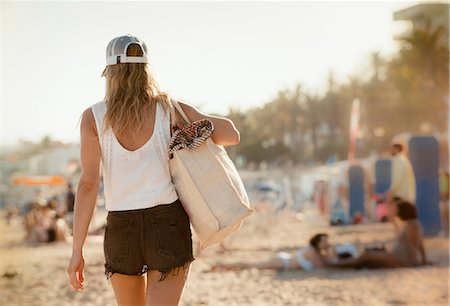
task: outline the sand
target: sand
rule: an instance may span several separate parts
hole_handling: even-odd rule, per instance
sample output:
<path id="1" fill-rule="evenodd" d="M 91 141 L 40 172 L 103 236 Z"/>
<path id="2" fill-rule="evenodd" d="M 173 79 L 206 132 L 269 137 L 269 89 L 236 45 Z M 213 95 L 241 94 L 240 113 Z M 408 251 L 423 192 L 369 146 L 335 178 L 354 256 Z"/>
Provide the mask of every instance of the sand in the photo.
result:
<path id="1" fill-rule="evenodd" d="M 340 227 L 329 227 L 323 219 L 313 214 L 300 221 L 292 213 L 268 218 L 254 215 L 241 230 L 226 240 L 227 251 L 222 252 L 221 248 L 214 246 L 196 255 L 182 300 L 181 305 L 191 306 L 204 305 L 222 306 L 239 305 L 442 305 L 448 305 L 449 263 L 448 238 L 432 237 L 424 239 L 428 257 L 434 265 L 412 268 L 369 270 L 319 270 L 314 272 L 294 271 L 261 271 L 253 269 L 236 272 L 208 272 L 210 265 L 219 262 L 230 262 L 240 260 L 261 260 L 271 257 L 276 251 L 293 249 L 305 245 L 312 234 L 320 232 L 328 233 L 332 244 L 351 242 L 365 244 L 392 240 L 394 236 L 393 226 L 386 224 L 370 224 Z M 86 262 L 85 289 L 79 293 L 71 289 L 66 272 L 71 250 L 70 243 L 32 245 L 21 242 L 24 234 L 20 224 L 7 226 L 3 217 L 0 222 L 1 237 L 0 242 L 0 305 L 88 305 L 97 306 L 116 305 L 112 288 L 104 276 L 102 236 L 89 236 L 83 252 Z"/>

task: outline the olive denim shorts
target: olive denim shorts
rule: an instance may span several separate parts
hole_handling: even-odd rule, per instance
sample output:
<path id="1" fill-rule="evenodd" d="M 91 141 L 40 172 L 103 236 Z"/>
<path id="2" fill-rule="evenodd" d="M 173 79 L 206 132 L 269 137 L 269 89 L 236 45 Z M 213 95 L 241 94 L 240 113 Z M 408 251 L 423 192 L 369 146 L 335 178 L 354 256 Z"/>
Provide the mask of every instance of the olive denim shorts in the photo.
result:
<path id="1" fill-rule="evenodd" d="M 141 275 L 150 270 L 157 270 L 161 272 L 160 281 L 168 276 L 177 274 L 181 271 L 184 273 L 194 259 L 192 251 L 192 238 L 189 219 L 179 200 L 172 203 L 143 209 L 120 211 L 108 211 L 104 242 L 105 268 L 105 274 L 108 280 L 115 273 L 130 275 Z"/>

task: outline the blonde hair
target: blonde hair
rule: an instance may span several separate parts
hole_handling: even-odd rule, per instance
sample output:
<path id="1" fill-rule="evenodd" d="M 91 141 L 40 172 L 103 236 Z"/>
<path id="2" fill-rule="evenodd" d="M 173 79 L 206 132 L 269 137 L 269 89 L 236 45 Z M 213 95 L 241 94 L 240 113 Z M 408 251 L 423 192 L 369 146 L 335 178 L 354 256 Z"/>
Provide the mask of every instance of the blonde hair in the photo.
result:
<path id="1" fill-rule="evenodd" d="M 135 138 L 135 133 L 142 130 L 149 118 L 145 116 L 145 109 L 152 104 L 160 103 L 164 110 L 169 109 L 170 103 L 168 94 L 160 91 L 159 87 L 149 69 L 147 64 L 141 63 L 124 63 L 108 66 L 105 69 L 104 74 L 106 78 L 106 90 L 105 99 L 107 106 L 107 111 L 104 120 L 104 131 L 111 126 L 115 133 L 120 134 L 128 129 L 130 131 Z M 129 51 L 133 52 L 133 48 L 129 48 Z M 138 52 L 142 52 L 139 48 Z"/>

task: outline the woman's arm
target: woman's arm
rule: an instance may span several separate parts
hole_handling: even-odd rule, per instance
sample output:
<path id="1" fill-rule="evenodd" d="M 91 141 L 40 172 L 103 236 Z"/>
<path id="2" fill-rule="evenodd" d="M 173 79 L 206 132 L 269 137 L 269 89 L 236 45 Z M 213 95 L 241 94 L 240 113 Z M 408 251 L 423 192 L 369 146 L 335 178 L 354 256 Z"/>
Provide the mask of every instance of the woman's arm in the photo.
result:
<path id="1" fill-rule="evenodd" d="M 426 263 L 426 258 L 425 249 L 424 249 L 422 240 L 420 236 L 420 229 L 418 225 L 413 223 L 407 222 L 406 225 L 406 230 L 408 243 L 410 244 L 410 249 L 415 251 L 419 251 L 421 255 L 421 262 L 424 266 Z"/>
<path id="2" fill-rule="evenodd" d="M 72 255 L 67 272 L 68 272 L 70 281 L 73 288 L 78 290 L 83 289 L 83 284 L 84 278 L 83 274 L 84 266 L 84 260 L 82 252 L 83 245 L 85 241 L 90 221 L 92 217 L 96 201 L 99 185 L 100 148 L 94 118 L 90 108 L 83 113 L 80 130 L 81 140 L 80 156 L 81 164 L 81 176 L 79 182 L 75 199 L 73 230 L 73 240 Z"/>
<path id="3" fill-rule="evenodd" d="M 426 254 L 424 246 L 422 241 L 421 240 L 419 247 L 419 248 L 421 255 L 422 260 L 422 264 L 425 265 L 427 264 Z"/>
<path id="4" fill-rule="evenodd" d="M 196 108 L 183 102 L 179 102 L 180 105 L 187 116 L 191 122 L 203 119 L 208 119 L 212 121 L 214 125 L 214 131 L 211 135 L 212 139 L 216 144 L 226 146 L 235 145 L 240 142 L 240 135 L 233 122 L 227 118 L 208 115 L 201 112 Z M 184 121 L 178 112 L 176 112 L 176 122 L 184 122 Z"/>
<path id="5" fill-rule="evenodd" d="M 90 108 L 83 113 L 82 118 L 80 131 L 81 137 L 81 147 L 80 151 L 81 167 L 81 175 L 78 186 L 75 201 L 73 239 L 73 252 L 77 253 L 81 253 L 95 205 L 99 186 L 99 182 L 100 148 L 94 118 Z"/>

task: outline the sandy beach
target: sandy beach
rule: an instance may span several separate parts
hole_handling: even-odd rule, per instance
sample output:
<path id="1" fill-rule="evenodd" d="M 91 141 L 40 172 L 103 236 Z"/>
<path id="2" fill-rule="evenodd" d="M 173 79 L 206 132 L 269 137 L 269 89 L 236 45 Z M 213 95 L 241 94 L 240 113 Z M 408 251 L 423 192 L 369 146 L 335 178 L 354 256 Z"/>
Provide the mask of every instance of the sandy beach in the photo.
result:
<path id="1" fill-rule="evenodd" d="M 292 214 L 285 214 L 271 218 L 259 218 L 255 216 L 245 223 L 241 230 L 226 240 L 226 252 L 215 246 L 207 249 L 196 255 L 182 300 L 181 305 L 191 306 L 204 305 L 218 306 L 241 305 L 395 305 L 448 305 L 449 279 L 449 238 L 431 237 L 424 239 L 428 257 L 433 264 L 428 266 L 413 268 L 370 270 L 319 270 L 314 272 L 294 271 L 261 271 L 254 269 L 236 272 L 207 272 L 213 263 L 243 260 L 260 260 L 268 258 L 278 251 L 294 249 L 306 245 L 311 234 L 322 232 L 328 233 L 332 244 L 350 242 L 362 245 L 392 240 L 395 234 L 391 224 L 370 224 L 340 227 L 329 227 L 325 221 L 316 215 L 306 216 L 301 222 Z M 68 284 L 66 270 L 72 247 L 67 243 L 32 245 L 21 242 L 24 234 L 20 222 L 8 227 L 2 217 L 0 225 L 1 236 L 0 241 L 0 305 L 83 305 L 92 306 L 115 305 L 113 290 L 103 274 L 103 259 L 102 236 L 89 236 L 84 249 L 86 263 L 84 291 L 74 292 Z M 103 216 L 98 212 L 97 220 Z"/>

